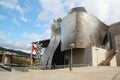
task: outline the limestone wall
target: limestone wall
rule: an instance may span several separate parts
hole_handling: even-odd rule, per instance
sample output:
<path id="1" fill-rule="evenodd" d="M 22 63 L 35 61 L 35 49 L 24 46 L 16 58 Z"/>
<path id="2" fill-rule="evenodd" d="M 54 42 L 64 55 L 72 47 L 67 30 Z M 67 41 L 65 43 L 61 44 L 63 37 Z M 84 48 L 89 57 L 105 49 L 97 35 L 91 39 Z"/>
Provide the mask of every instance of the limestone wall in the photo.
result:
<path id="1" fill-rule="evenodd" d="M 104 60 L 105 60 L 105 56 L 106 50 L 101 48 L 96 47 L 92 47 L 92 60 L 93 66 L 97 66 L 98 64 Z"/>

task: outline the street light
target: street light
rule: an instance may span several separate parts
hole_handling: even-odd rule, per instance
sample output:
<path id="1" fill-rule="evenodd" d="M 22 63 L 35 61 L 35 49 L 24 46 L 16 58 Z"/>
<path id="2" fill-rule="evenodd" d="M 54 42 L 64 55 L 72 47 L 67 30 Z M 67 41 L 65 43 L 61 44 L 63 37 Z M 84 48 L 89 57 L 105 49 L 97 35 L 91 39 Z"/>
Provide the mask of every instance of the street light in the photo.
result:
<path id="1" fill-rule="evenodd" d="M 71 45 L 70 43 L 71 51 L 71 56 L 70 61 L 71 59 L 70 64 L 70 72 L 72 69 L 72 55 L 73 51 L 72 50 L 74 46 L 74 43 L 72 43 Z"/>
<path id="2" fill-rule="evenodd" d="M 96 47 L 95 51 L 96 49 L 97 57 L 97 69 L 98 67 L 98 49 Z"/>

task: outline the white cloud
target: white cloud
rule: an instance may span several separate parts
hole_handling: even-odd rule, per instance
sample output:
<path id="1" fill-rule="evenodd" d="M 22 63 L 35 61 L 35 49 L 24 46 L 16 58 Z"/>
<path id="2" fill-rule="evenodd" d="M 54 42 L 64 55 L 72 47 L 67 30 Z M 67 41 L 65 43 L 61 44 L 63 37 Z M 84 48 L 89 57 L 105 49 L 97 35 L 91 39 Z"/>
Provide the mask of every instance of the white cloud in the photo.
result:
<path id="1" fill-rule="evenodd" d="M 20 42 L 22 41 L 17 42 L 4 40 L 5 39 L 0 39 L 0 42 L 2 42 L 0 45 L 2 47 L 8 48 L 11 49 L 19 50 L 24 51 L 28 51 L 30 53 L 31 48 L 31 44 L 26 42 Z"/>
<path id="2" fill-rule="evenodd" d="M 51 34 L 51 30 L 50 29 L 46 29 L 44 33 L 40 34 L 34 33 L 23 33 L 22 37 L 23 36 L 25 38 L 31 39 L 33 41 L 37 41 L 47 39 L 49 39 Z"/>
<path id="3" fill-rule="evenodd" d="M 108 13 L 109 17 L 107 21 L 107 23 L 111 24 L 112 23 L 120 21 L 120 9 L 119 11 L 120 5 L 120 0 L 107 0 L 109 5 L 109 15 Z"/>
<path id="4" fill-rule="evenodd" d="M 49 22 L 47 24 L 43 24 L 40 22 L 38 22 L 35 26 L 35 27 L 43 29 L 41 28 L 43 28 L 47 29 L 51 27 L 52 24 Z M 51 20 L 51 22 L 52 22 L 52 21 Z"/>
<path id="5" fill-rule="evenodd" d="M 100 20 L 105 21 L 108 19 L 109 5 L 107 1 L 103 0 L 85 0 L 80 4 L 85 7 L 88 12 L 89 13 L 90 13 L 95 16 L 97 16 Z"/>
<path id="6" fill-rule="evenodd" d="M 108 24 L 113 23 L 119 21 L 120 21 L 120 15 L 119 17 L 120 11 L 120 10 L 118 10 L 120 6 L 120 4 L 119 6 L 120 2 L 119 0 L 113 1 L 115 0 L 53 0 L 55 1 L 51 0 L 53 1 L 49 0 L 39 0 L 42 6 L 42 7 L 44 10 L 39 14 L 38 19 L 41 21 L 49 21 L 55 18 L 61 17 L 65 16 L 66 12 L 64 11 L 70 11 L 71 8 L 81 6 L 85 7 L 88 12 L 89 13 L 95 16 L 104 22 Z"/>
<path id="7" fill-rule="evenodd" d="M 60 10 L 63 10 L 62 4 L 60 0 L 53 0 L 55 1 L 49 0 L 39 0 L 42 4 L 43 9 L 44 9 L 51 12 L 56 12 Z"/>
<path id="8" fill-rule="evenodd" d="M 12 34 L 8 33 L 0 32 L 0 47 L 3 47 L 11 49 L 19 50 L 24 51 L 30 53 L 31 49 L 31 44 L 28 42 L 17 41 L 19 42 L 12 41 L 9 41 L 5 39 L 6 35 L 8 35 L 8 36 Z"/>
<path id="9" fill-rule="evenodd" d="M 26 17 L 25 19 L 25 16 L 22 15 L 20 18 L 22 21 L 27 22 L 28 21 Z"/>
<path id="10" fill-rule="evenodd" d="M 44 10 L 41 12 L 40 13 L 38 16 L 38 20 L 43 21 L 50 21 L 56 18 L 63 17 L 65 14 L 64 8 L 62 3 L 61 0 L 53 0 L 55 1 L 51 0 L 39 0 L 41 5 Z"/>
<path id="11" fill-rule="evenodd" d="M 20 26 L 20 22 L 19 24 L 18 20 L 15 19 L 15 17 L 13 20 L 12 18 L 12 22 L 18 26 Z"/>
<path id="12" fill-rule="evenodd" d="M 41 14 L 38 15 L 38 19 L 41 21 L 47 21 L 45 22 L 49 21 L 49 23 L 52 19 L 61 17 L 63 18 L 66 14 L 67 12 L 68 14 L 68 10 L 69 12 L 71 8 L 81 6 L 85 7 L 87 9 L 88 13 L 90 13 L 94 15 L 100 19 L 100 20 L 105 21 L 107 20 L 109 16 L 108 14 L 109 10 L 109 6 L 108 1 L 102 0 L 53 0 L 55 1 L 51 0 L 39 0 L 41 5 L 42 5 L 43 11 L 39 13 Z"/>
<path id="13" fill-rule="evenodd" d="M 120 5 L 120 1 L 118 0 L 85 0 L 80 4 L 82 5 L 86 8 L 88 12 L 94 15 L 100 19 L 107 24 L 110 24 L 120 21 L 120 15 L 119 17 L 120 11 L 119 9 Z"/>
<path id="14" fill-rule="evenodd" d="M 18 5 L 17 6 L 16 4 L 15 9 L 23 14 L 24 14 L 24 12 L 22 8 Z"/>
<path id="15" fill-rule="evenodd" d="M 1 0 L 0 3 L 0 5 L 6 8 L 7 8 L 19 11 L 19 12 L 23 13 L 23 9 L 17 4 L 18 2 L 18 0 Z"/>
<path id="16" fill-rule="evenodd" d="M 0 39 L 5 39 L 7 37 L 13 35 L 9 32 L 6 32 L 0 31 Z"/>
<path id="17" fill-rule="evenodd" d="M 0 39 L 4 39 L 4 33 L 0 31 Z"/>
<path id="18" fill-rule="evenodd" d="M 34 40 L 40 40 L 41 39 L 41 35 L 39 35 L 36 33 L 23 33 L 22 37 L 23 36 L 25 38 L 31 39 Z"/>
<path id="19" fill-rule="evenodd" d="M 71 8 L 76 7 L 81 7 L 79 6 L 84 7 L 86 7 L 84 8 L 88 11 L 87 12 L 99 18 L 100 20 L 105 21 L 107 20 L 109 16 L 108 17 L 109 9 L 109 5 L 107 1 L 105 0 L 66 0 L 62 3 L 64 3 L 64 8 L 65 6 L 68 10 L 69 8 L 69 12 Z"/>
<path id="20" fill-rule="evenodd" d="M 74 7 L 76 7 L 80 6 L 80 4 L 82 0 L 63 0 L 63 6 L 69 10 Z"/>
<path id="21" fill-rule="evenodd" d="M 21 15 L 20 19 L 25 22 L 27 22 L 28 21 L 26 17 L 25 19 L 24 13 L 25 14 L 24 10 L 22 9 L 20 5 L 18 5 L 18 0 L 1 0 L 0 3 L 0 5 L 6 8 L 10 9 L 15 10 L 21 13 Z"/>
<path id="22" fill-rule="evenodd" d="M 41 21 L 49 21 L 50 17 L 51 18 L 48 11 L 42 11 L 38 16 L 38 20 Z"/>
<path id="23" fill-rule="evenodd" d="M 0 20 L 2 20 L 6 19 L 6 16 L 2 15 L 0 15 Z"/>
<path id="24" fill-rule="evenodd" d="M 6 2 L 2 0 L 1 2 L 0 0 L 0 5 L 6 7 L 4 8 L 14 9 L 14 5 L 10 3 Z"/>
<path id="25" fill-rule="evenodd" d="M 42 26 L 40 25 L 42 24 L 38 23 L 34 26 L 38 28 Z"/>

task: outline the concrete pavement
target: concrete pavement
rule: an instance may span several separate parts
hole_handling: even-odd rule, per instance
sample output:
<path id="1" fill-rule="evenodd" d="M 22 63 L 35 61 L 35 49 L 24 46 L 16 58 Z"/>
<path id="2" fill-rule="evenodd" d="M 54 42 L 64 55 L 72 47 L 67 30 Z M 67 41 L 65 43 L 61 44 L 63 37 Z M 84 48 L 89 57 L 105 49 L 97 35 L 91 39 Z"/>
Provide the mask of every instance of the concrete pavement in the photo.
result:
<path id="1" fill-rule="evenodd" d="M 0 72 L 0 80 L 120 80 L 120 67 L 97 67 L 99 68 L 95 67 L 82 67 L 80 68 L 73 68 L 71 72 L 70 73 L 69 68 L 62 69 L 48 70 L 30 70 L 27 72 L 22 72 L 14 70 L 11 72 Z"/>

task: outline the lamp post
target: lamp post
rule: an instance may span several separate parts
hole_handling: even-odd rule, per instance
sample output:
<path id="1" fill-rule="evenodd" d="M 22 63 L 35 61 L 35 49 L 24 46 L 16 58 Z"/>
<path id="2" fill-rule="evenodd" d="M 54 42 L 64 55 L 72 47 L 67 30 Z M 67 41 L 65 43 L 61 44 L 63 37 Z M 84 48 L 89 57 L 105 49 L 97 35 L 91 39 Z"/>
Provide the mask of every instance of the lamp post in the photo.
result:
<path id="1" fill-rule="evenodd" d="M 72 55 L 73 51 L 72 50 L 74 46 L 74 43 L 72 43 L 71 45 L 70 43 L 71 51 L 70 62 L 70 72 L 72 69 Z"/>
<path id="2" fill-rule="evenodd" d="M 97 69 L 98 67 L 98 49 L 95 49 L 97 54 Z"/>

